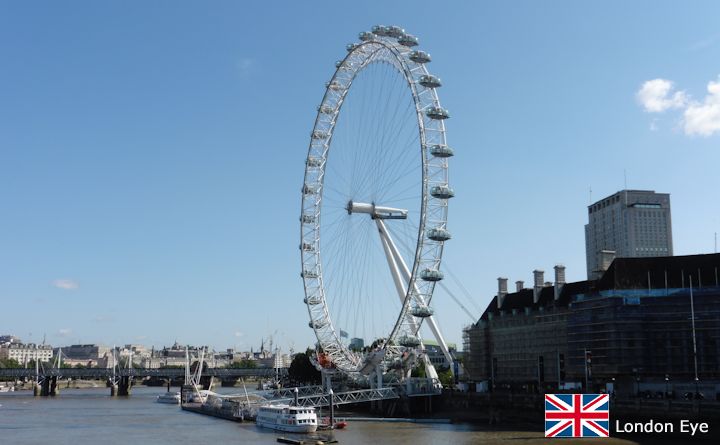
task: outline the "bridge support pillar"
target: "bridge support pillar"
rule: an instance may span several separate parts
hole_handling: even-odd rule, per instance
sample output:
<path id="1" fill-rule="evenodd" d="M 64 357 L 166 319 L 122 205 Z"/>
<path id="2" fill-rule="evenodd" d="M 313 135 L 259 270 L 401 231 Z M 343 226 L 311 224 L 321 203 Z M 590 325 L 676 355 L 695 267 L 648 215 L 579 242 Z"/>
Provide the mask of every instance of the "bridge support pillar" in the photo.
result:
<path id="1" fill-rule="evenodd" d="M 58 378 L 59 377 L 55 376 L 50 378 L 49 391 L 49 395 L 51 396 L 55 396 L 59 395 L 60 391 L 58 384 Z"/>
<path id="2" fill-rule="evenodd" d="M 34 382 L 33 387 L 33 395 L 36 397 L 41 396 L 42 390 L 41 384 L 37 382 Z"/>
<path id="3" fill-rule="evenodd" d="M 131 393 L 132 381 L 130 376 L 124 376 L 120 378 L 117 386 L 118 390 L 117 395 L 122 396 L 129 396 Z"/>
<path id="4" fill-rule="evenodd" d="M 114 397 L 118 395 L 118 385 L 113 383 L 112 383 L 109 385 L 110 389 L 110 393 L 111 397 Z"/>
<path id="5" fill-rule="evenodd" d="M 44 397 L 49 396 L 50 392 L 50 388 L 51 378 L 50 378 L 45 377 L 42 381 L 41 385 L 40 396 Z"/>
<path id="6" fill-rule="evenodd" d="M 204 390 L 209 390 L 212 384 L 212 381 L 213 377 L 211 376 L 202 376 L 200 380 L 201 385 Z"/>

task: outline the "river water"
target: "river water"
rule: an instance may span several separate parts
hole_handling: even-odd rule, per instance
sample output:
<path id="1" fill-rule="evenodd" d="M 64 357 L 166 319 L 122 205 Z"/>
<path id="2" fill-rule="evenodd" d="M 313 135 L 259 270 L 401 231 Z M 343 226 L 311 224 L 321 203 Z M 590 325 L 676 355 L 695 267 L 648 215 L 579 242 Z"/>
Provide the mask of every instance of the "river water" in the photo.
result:
<path id="1" fill-rule="evenodd" d="M 110 397 L 108 388 L 76 389 L 64 389 L 58 397 L 33 397 L 31 391 L 20 391 L 0 394 L 0 445 L 48 444 L 59 445 L 91 444 L 95 445 L 216 444 L 277 444 L 276 440 L 280 435 L 301 439 L 302 435 L 280 433 L 256 427 L 254 423 L 238 423 L 180 410 L 178 406 L 155 403 L 156 396 L 163 392 L 163 388 L 135 387 L 130 397 Z M 559 439 L 545 439 L 542 432 L 492 431 L 468 424 L 431 424 L 364 422 L 349 420 L 348 429 L 331 432 L 340 445 L 368 444 L 419 445 L 454 444 L 514 444 L 531 445 L 543 443 L 557 444 Z M 604 439 L 603 445 L 633 443 L 616 439 Z M 591 443 L 597 445 L 597 440 L 573 440 L 572 444 Z"/>

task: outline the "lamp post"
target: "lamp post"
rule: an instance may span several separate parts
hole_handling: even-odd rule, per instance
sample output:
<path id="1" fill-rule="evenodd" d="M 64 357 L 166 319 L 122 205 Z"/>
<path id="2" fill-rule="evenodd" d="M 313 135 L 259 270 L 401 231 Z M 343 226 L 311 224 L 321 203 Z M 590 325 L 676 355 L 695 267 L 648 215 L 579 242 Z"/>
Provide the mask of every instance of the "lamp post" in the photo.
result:
<path id="1" fill-rule="evenodd" d="M 698 398 L 699 394 L 698 386 L 699 382 L 698 371 L 697 348 L 696 336 L 695 321 L 694 307 L 693 290 L 693 282 L 692 275 L 689 276 L 690 286 L 690 294 L 691 316 L 692 329 L 693 351 L 694 364 L 695 384 L 695 398 Z"/>
<path id="2" fill-rule="evenodd" d="M 668 393 L 669 376 L 667 373 L 665 376 L 665 398 L 668 398 Z"/>

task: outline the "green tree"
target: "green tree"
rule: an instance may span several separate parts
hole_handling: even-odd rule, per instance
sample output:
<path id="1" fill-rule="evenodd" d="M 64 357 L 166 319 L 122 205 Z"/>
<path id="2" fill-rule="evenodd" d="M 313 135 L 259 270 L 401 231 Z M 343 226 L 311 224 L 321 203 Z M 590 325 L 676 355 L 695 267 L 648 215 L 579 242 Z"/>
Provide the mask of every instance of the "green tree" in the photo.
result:
<path id="1" fill-rule="evenodd" d="M 257 364 L 255 360 L 247 359 L 241 359 L 243 360 L 232 362 L 230 366 L 230 367 L 235 369 L 242 368 L 246 368 L 253 369 L 257 368 Z"/>
<path id="2" fill-rule="evenodd" d="M 22 367 L 21 365 L 17 360 L 13 359 L 0 359 L 0 368 L 16 369 Z"/>
<path id="3" fill-rule="evenodd" d="M 319 383 L 321 380 L 321 373 L 313 365 L 310 361 L 307 353 L 299 353 L 294 356 L 289 369 L 288 372 L 290 379 L 299 382 L 308 384 L 313 383 Z"/>

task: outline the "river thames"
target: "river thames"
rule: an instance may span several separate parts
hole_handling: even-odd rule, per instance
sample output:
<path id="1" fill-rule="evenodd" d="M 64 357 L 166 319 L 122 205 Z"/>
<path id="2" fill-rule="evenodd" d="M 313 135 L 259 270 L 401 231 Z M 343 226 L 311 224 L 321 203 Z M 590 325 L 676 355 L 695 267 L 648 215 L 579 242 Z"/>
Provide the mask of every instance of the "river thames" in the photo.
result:
<path id="1" fill-rule="evenodd" d="M 85 444 L 119 445 L 136 444 L 201 444 L 210 443 L 277 444 L 276 439 L 282 435 L 297 438 L 304 437 L 257 428 L 254 423 L 237 423 L 180 410 L 177 406 L 156 403 L 155 398 L 165 390 L 158 387 L 135 387 L 130 397 L 110 397 L 108 388 L 66 389 L 57 397 L 33 397 L 30 391 L 19 391 L 0 395 L 0 444 L 50 444 L 56 445 Z M 418 424 L 408 423 L 354 422 L 350 419 L 348 428 L 330 433 L 341 444 L 380 444 L 387 443 L 396 445 L 475 444 L 524 444 L 557 443 L 556 439 L 544 439 L 542 431 L 490 431 L 480 426 L 468 424 Z M 606 438 L 602 444 L 630 444 L 634 442 Z M 572 444 L 584 443 L 575 439 Z M 598 443 L 589 439 L 586 443 Z"/>

